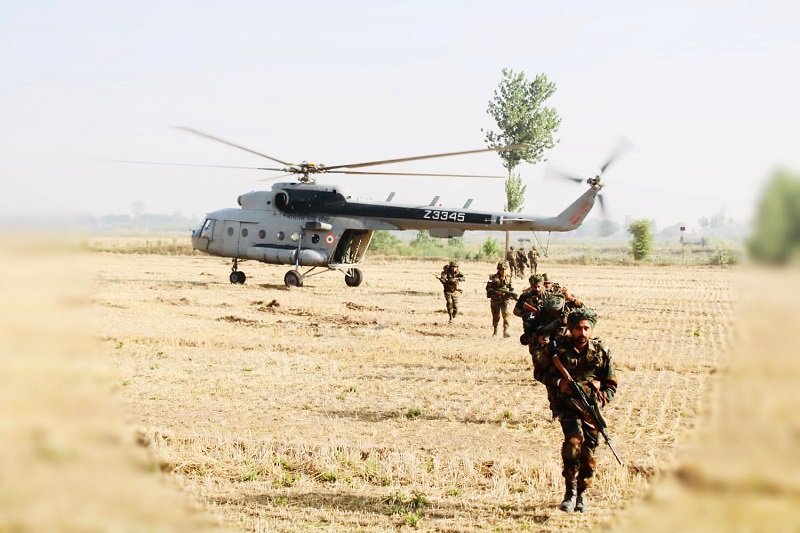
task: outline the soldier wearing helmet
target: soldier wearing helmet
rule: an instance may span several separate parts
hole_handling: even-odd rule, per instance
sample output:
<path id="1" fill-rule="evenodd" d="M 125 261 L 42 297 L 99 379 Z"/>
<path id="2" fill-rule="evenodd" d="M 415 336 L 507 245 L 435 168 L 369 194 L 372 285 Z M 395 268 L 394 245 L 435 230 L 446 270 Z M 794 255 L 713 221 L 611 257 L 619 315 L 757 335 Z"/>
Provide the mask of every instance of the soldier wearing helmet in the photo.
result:
<path id="1" fill-rule="evenodd" d="M 466 279 L 459 269 L 459 263 L 452 259 L 448 264 L 444 265 L 439 279 L 443 285 L 443 290 L 450 324 L 455 319 L 458 313 L 458 293 L 463 291 L 457 286 Z"/>
<path id="2" fill-rule="evenodd" d="M 508 264 L 504 262 L 497 263 L 497 272 L 489 277 L 486 287 L 486 294 L 490 301 L 490 307 L 492 315 L 493 336 L 497 336 L 497 330 L 501 315 L 503 320 L 503 337 L 510 337 L 508 317 L 508 307 L 507 303 L 509 299 L 516 299 L 511 283 L 511 279 L 507 273 L 508 268 Z"/>
<path id="3" fill-rule="evenodd" d="M 547 387 L 553 413 L 560 423 L 564 437 L 561 449 L 563 468 L 562 474 L 565 480 L 565 494 L 559 509 L 563 511 L 574 511 L 583 512 L 587 507 L 584 493 L 591 486 L 596 462 L 594 452 L 598 443 L 598 429 L 588 422 L 573 397 L 569 383 L 553 363 L 556 357 L 577 383 L 585 389 L 588 399 L 600 409 L 613 399 L 618 387 L 609 351 L 600 339 L 592 336 L 598 316 L 591 309 L 579 308 L 568 315 L 567 324 L 569 334 L 550 342 L 543 351 L 537 367 L 536 378 Z"/>
<path id="4" fill-rule="evenodd" d="M 532 318 L 539 309 L 545 298 L 543 283 L 543 278 L 537 275 L 533 275 L 528 278 L 530 287 L 521 293 L 513 310 L 513 314 L 525 320 Z"/>

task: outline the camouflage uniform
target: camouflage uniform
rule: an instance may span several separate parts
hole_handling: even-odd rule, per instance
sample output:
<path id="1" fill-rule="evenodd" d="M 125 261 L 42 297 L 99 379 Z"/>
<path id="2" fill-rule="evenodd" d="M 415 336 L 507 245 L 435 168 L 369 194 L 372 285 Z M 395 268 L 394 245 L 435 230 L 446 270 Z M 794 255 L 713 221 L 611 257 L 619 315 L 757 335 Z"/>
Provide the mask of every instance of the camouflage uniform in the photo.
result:
<path id="1" fill-rule="evenodd" d="M 533 274 L 537 274 L 538 264 L 538 258 L 539 254 L 535 247 L 532 247 L 528 254 L 528 258 L 529 264 Z"/>
<path id="2" fill-rule="evenodd" d="M 465 280 L 464 275 L 458 271 L 458 262 L 452 261 L 445 265 L 439 278 L 443 285 L 444 296 L 446 301 L 446 305 L 450 323 L 458 315 L 458 293 L 462 291 L 458 288 L 458 284 Z"/>
<path id="3" fill-rule="evenodd" d="M 489 277 L 486 287 L 487 298 L 490 298 L 490 306 L 492 314 L 493 326 L 493 335 L 497 335 L 497 329 L 501 315 L 503 320 L 503 337 L 510 337 L 508 330 L 509 325 L 507 301 L 515 296 L 500 291 L 504 291 L 513 292 L 510 277 L 505 274 L 506 264 L 502 263 L 498 263 L 497 268 L 497 273 Z"/>
<path id="4" fill-rule="evenodd" d="M 517 271 L 516 254 L 513 245 L 506 253 L 506 259 L 505 261 L 508 265 L 509 270 L 508 273 L 512 278 L 516 276 Z"/>
<path id="5" fill-rule="evenodd" d="M 599 431 L 583 415 L 577 403 L 570 394 L 565 394 L 559 385 L 563 377 L 552 362 L 552 357 L 557 356 L 574 380 L 584 388 L 590 401 L 600 406 L 612 400 L 618 389 L 609 349 L 597 338 L 589 338 L 586 346 L 580 351 L 576 348 L 576 339 L 570 336 L 564 336 L 549 344 L 538 361 L 537 378 L 547 387 L 554 416 L 559 420 L 564 436 L 561 452 L 566 491 L 561 509 L 583 511 L 585 506 L 582 493 L 590 486 L 596 463 L 593 450 L 597 447 Z M 582 320 L 588 320 L 593 326 L 596 318 L 581 318 L 587 316 L 596 317 L 592 311 L 584 310 L 574 313 L 569 319 L 569 327 L 573 328 Z"/>
<path id="6" fill-rule="evenodd" d="M 516 253 L 517 272 L 517 276 L 524 279 L 525 273 L 525 268 L 527 265 L 527 255 L 522 247 Z"/>
<path id="7" fill-rule="evenodd" d="M 543 290 L 542 279 L 540 276 L 529 276 L 530 287 L 521 293 L 513 310 L 513 314 L 525 320 L 530 318 L 537 312 L 545 298 L 545 294 Z"/>

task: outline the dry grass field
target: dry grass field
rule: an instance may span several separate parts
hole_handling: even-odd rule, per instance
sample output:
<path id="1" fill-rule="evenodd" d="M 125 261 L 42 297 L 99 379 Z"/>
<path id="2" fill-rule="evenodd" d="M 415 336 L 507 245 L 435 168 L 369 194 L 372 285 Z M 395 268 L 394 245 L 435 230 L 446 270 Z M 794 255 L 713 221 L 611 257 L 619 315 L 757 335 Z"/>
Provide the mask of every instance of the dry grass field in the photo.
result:
<path id="1" fill-rule="evenodd" d="M 512 316 L 512 339 L 493 338 L 484 284 L 494 264 L 461 262 L 466 279 L 457 322 L 449 326 L 439 283 L 429 274 L 440 272 L 442 261 L 368 259 L 363 286 L 348 289 L 339 273 L 308 278 L 304 288 L 287 290 L 281 281 L 286 268 L 244 263 L 249 281 L 241 286 L 228 283 L 229 263 L 219 258 L 111 253 L 54 254 L 50 249 L 45 256 L 26 257 L 25 266 L 5 262 L 3 374 L 7 425 L 0 426 L 5 442 L 13 442 L 0 478 L 0 529 L 36 529 L 42 523 L 75 530 L 88 524 L 135 524 L 130 529 L 180 530 L 218 527 L 254 531 L 381 531 L 407 529 L 446 531 L 554 531 L 611 528 L 643 530 L 675 514 L 672 500 L 687 509 L 721 490 L 730 497 L 752 487 L 773 503 L 788 494 L 789 503 L 798 504 L 798 488 L 779 475 L 752 484 L 754 468 L 734 469 L 714 451 L 725 445 L 736 453 L 758 449 L 764 432 L 740 441 L 739 417 L 730 425 L 730 407 L 745 397 L 791 393 L 792 387 L 775 388 L 754 362 L 748 374 L 730 372 L 745 355 L 733 348 L 754 341 L 734 336 L 750 318 L 737 318 L 742 273 L 732 268 L 544 265 L 548 273 L 599 312 L 597 333 L 611 347 L 621 392 L 606 411 L 615 446 L 627 465 L 619 467 L 603 443 L 599 447 L 597 476 L 587 514 L 561 514 L 560 427 L 551 421 L 544 388 L 533 381 L 528 353 L 518 342 L 520 320 Z M 768 434 L 783 416 L 790 422 L 775 449 L 786 455 L 782 465 L 797 473 L 797 418 L 782 401 L 772 400 L 742 414 L 762 419 Z M 54 283 L 34 290 L 19 281 L 46 258 L 40 278 Z M 796 517 L 779 504 L 774 525 L 793 524 Z M 44 483 L 62 480 L 76 464 L 85 468 L 72 484 Z M 86 500 L 106 502 L 104 509 L 83 512 Z M 723 513 L 714 503 L 710 524 L 719 524 Z M 680 516 L 670 529 L 688 529 Z M 677 486 L 682 490 L 659 492 L 659 486 Z"/>

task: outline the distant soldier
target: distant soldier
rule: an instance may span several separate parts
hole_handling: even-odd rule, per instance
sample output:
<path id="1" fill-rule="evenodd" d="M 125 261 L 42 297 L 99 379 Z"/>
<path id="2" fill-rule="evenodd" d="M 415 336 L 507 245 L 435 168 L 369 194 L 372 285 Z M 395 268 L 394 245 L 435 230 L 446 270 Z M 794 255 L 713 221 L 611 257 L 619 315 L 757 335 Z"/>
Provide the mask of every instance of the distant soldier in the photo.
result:
<path id="1" fill-rule="evenodd" d="M 593 408 L 599 410 L 612 400 L 618 388 L 609 350 L 600 339 L 591 337 L 597 318 L 596 314 L 591 310 L 582 307 L 569 315 L 567 324 L 570 334 L 548 344 L 540 358 L 543 364 L 549 361 L 549 367 L 540 370 L 537 379 L 545 385 L 551 398 L 551 407 L 562 428 L 564 440 L 561 446 L 565 492 L 560 509 L 567 512 L 571 511 L 584 512 L 587 506 L 584 494 L 591 484 L 596 463 L 594 452 L 598 444 L 599 432 L 577 403 L 568 381 L 554 363 L 556 358 L 585 392 Z"/>
<path id="2" fill-rule="evenodd" d="M 517 271 L 516 254 L 515 250 L 512 245 L 506 253 L 506 262 L 510 268 L 508 273 L 512 278 L 516 276 Z"/>
<path id="3" fill-rule="evenodd" d="M 516 251 L 517 277 L 524 278 L 525 274 L 525 269 L 527 265 L 527 255 L 522 246 Z"/>
<path id="4" fill-rule="evenodd" d="M 538 266 L 538 258 L 539 254 L 535 246 L 532 246 L 528 253 L 528 261 L 533 274 L 537 274 Z"/>
<path id="5" fill-rule="evenodd" d="M 458 313 L 458 293 L 462 292 L 458 285 L 465 280 L 464 276 L 459 270 L 459 264 L 455 261 L 451 261 L 443 267 L 442 272 L 438 279 L 440 280 L 443 285 L 444 295 L 450 324 Z"/>
<path id="6" fill-rule="evenodd" d="M 517 297 L 513 292 L 510 276 L 506 275 L 507 264 L 503 262 L 497 264 L 497 272 L 489 277 L 489 280 L 486 285 L 486 295 L 490 300 L 490 307 L 492 315 L 493 331 L 493 336 L 497 336 L 497 330 L 500 318 L 502 315 L 503 323 L 503 337 L 510 337 L 508 330 L 509 324 L 507 303 L 509 299 L 516 299 Z"/>

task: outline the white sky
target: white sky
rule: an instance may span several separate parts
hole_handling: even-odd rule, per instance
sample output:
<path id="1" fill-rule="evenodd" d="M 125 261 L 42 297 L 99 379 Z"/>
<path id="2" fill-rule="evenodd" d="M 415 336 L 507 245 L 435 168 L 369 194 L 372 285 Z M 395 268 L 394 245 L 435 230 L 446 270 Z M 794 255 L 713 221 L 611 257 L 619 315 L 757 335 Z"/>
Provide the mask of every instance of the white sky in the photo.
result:
<path id="1" fill-rule="evenodd" d="M 271 186 L 258 171 L 120 164 L 112 159 L 271 167 L 270 161 L 175 130 L 176 124 L 197 128 L 287 161 L 308 160 L 332 165 L 486 147 L 481 128 L 497 129 L 486 109 L 505 67 L 525 72 L 529 79 L 542 72 L 559 87 L 551 101 L 563 119 L 557 147 L 546 154 L 552 165 L 588 177 L 607 157 L 623 134 L 635 147 L 605 173 L 605 197 L 613 218 L 654 218 L 661 227 L 681 222 L 695 227 L 698 218 L 724 211 L 730 217 L 747 221 L 765 180 L 776 167 L 799 171 L 800 9 L 796 3 L 769 1 L 548 2 L 534 1 L 371 1 L 237 2 L 142 1 L 134 3 L 6 0 L 0 7 L 0 208 L 1 214 L 130 214 L 133 202 L 144 201 L 147 212 L 198 215 L 235 204 L 239 193 Z M 355 195 L 382 199 L 393 190 L 396 202 L 426 202 L 438 194 L 445 205 L 459 206 L 472 196 L 473 207 L 501 210 L 504 197 L 502 180 L 427 178 L 346 177 L 330 175 L 322 180 L 341 185 Z M 517 167 L 528 186 L 525 213 L 555 215 L 584 188 L 542 180 L 545 163 Z M 378 170 L 504 174 L 498 155 L 486 154 L 374 168 Z"/>

